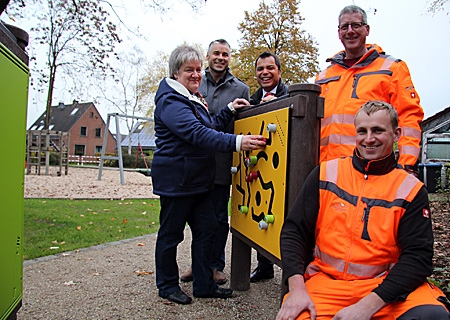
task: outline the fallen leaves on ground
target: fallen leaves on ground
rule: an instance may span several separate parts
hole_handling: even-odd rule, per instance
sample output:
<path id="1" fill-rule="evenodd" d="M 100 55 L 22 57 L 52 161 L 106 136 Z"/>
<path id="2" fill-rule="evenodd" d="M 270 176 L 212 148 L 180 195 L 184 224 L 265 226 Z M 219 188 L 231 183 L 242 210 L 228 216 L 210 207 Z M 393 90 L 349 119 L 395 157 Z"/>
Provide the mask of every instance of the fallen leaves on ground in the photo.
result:
<path id="1" fill-rule="evenodd" d="M 435 238 L 433 263 L 434 267 L 432 278 L 438 285 L 448 298 L 450 299 L 450 262 L 449 264 L 450 251 L 450 195 L 444 195 L 440 201 L 430 201 L 430 206 L 432 214 L 434 238 Z"/>
<path id="2" fill-rule="evenodd" d="M 140 270 L 136 270 L 135 272 L 137 275 L 138 276 L 150 275 L 154 273 L 153 271 Z"/>

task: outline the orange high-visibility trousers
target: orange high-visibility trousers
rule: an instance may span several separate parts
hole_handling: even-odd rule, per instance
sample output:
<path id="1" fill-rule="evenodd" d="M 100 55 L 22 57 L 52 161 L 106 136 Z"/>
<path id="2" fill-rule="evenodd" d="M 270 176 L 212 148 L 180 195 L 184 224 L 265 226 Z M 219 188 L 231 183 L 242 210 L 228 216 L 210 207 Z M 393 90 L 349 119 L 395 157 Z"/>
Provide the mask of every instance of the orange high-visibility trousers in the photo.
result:
<path id="1" fill-rule="evenodd" d="M 341 309 L 356 303 L 362 298 L 367 295 L 383 281 L 383 278 L 377 278 L 373 279 L 348 281 L 344 280 L 335 280 L 322 273 L 318 273 L 311 278 L 305 283 L 308 292 L 315 305 L 318 320 L 332 319 L 335 314 Z M 436 299 L 440 296 L 444 296 L 441 290 L 432 284 L 427 282 L 419 287 L 409 295 L 405 301 L 391 303 L 383 308 L 374 315 L 371 319 L 382 320 L 394 320 L 409 310 L 417 306 L 424 305 L 436 305 L 445 307 Z M 310 319 L 310 315 L 308 311 L 304 311 L 295 319 L 300 320 L 305 320 Z M 284 296 L 285 301 L 289 293 Z"/>

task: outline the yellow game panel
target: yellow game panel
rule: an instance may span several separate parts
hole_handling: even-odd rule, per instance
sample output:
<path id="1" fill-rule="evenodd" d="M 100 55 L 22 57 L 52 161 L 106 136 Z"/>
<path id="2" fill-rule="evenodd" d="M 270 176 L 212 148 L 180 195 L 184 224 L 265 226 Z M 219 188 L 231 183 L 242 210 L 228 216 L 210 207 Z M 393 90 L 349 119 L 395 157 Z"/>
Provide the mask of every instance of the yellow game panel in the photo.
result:
<path id="1" fill-rule="evenodd" d="M 279 237 L 284 219 L 286 196 L 286 175 L 288 149 L 289 113 L 289 107 L 237 120 L 235 124 L 235 134 L 262 134 L 266 139 L 266 146 L 264 150 L 236 152 L 233 157 L 232 178 L 231 216 L 231 226 L 249 239 L 280 259 Z"/>

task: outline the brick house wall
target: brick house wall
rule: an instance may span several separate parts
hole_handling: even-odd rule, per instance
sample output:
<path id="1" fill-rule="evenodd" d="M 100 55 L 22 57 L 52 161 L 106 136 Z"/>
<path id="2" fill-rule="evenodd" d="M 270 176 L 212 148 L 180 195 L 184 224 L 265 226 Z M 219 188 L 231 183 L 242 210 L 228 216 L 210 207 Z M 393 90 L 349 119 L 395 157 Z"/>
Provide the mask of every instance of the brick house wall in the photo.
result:
<path id="1" fill-rule="evenodd" d="M 112 134 L 106 129 L 106 125 L 95 107 L 92 103 L 87 111 L 83 114 L 73 127 L 69 130 L 69 143 L 70 145 L 69 154 L 74 155 L 80 155 L 81 151 L 85 156 L 93 156 L 100 152 L 103 142 L 104 134 L 108 134 L 105 153 L 110 154 L 116 152 L 116 142 Z M 84 146 L 84 152 L 82 147 L 80 146 Z"/>

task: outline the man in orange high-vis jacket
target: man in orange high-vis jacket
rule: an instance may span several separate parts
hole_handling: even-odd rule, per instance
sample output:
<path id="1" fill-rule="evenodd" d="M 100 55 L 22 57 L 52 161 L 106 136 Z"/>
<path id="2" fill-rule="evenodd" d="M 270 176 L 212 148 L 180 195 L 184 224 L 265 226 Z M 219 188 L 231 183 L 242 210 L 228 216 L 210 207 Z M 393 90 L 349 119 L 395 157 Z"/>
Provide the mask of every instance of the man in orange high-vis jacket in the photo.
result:
<path id="1" fill-rule="evenodd" d="M 421 132 L 420 125 L 424 115 L 418 94 L 415 90 L 408 67 L 404 61 L 385 54 L 377 44 L 366 44 L 366 38 L 369 34 L 370 28 L 367 22 L 366 12 L 358 6 L 350 5 L 340 11 L 338 33 L 344 49 L 326 61 L 332 63 L 316 76 L 315 83 L 320 85 L 322 90 L 321 95 L 325 100 L 324 117 L 321 124 L 320 162 L 352 154 L 355 143 L 354 122 L 354 116 L 356 112 L 363 103 L 370 100 L 381 100 L 390 103 L 397 111 L 402 132 L 398 143 L 399 153 L 399 162 L 406 170 L 417 172 L 417 162 L 420 151 Z"/>
<path id="2" fill-rule="evenodd" d="M 426 280 L 432 272 L 433 240 L 431 217 L 426 187 L 415 176 L 398 167 L 392 147 L 401 135 L 397 114 L 392 106 L 382 101 L 368 101 L 355 115 L 356 146 L 352 157 L 345 157 L 323 162 L 310 173 L 302 187 L 295 204 L 284 222 L 281 234 L 281 257 L 285 281 L 289 287 L 289 291 L 277 316 L 277 320 L 297 319 L 401 319 L 417 319 L 450 320 L 450 315 L 442 302 L 446 299 L 442 291 Z"/>

